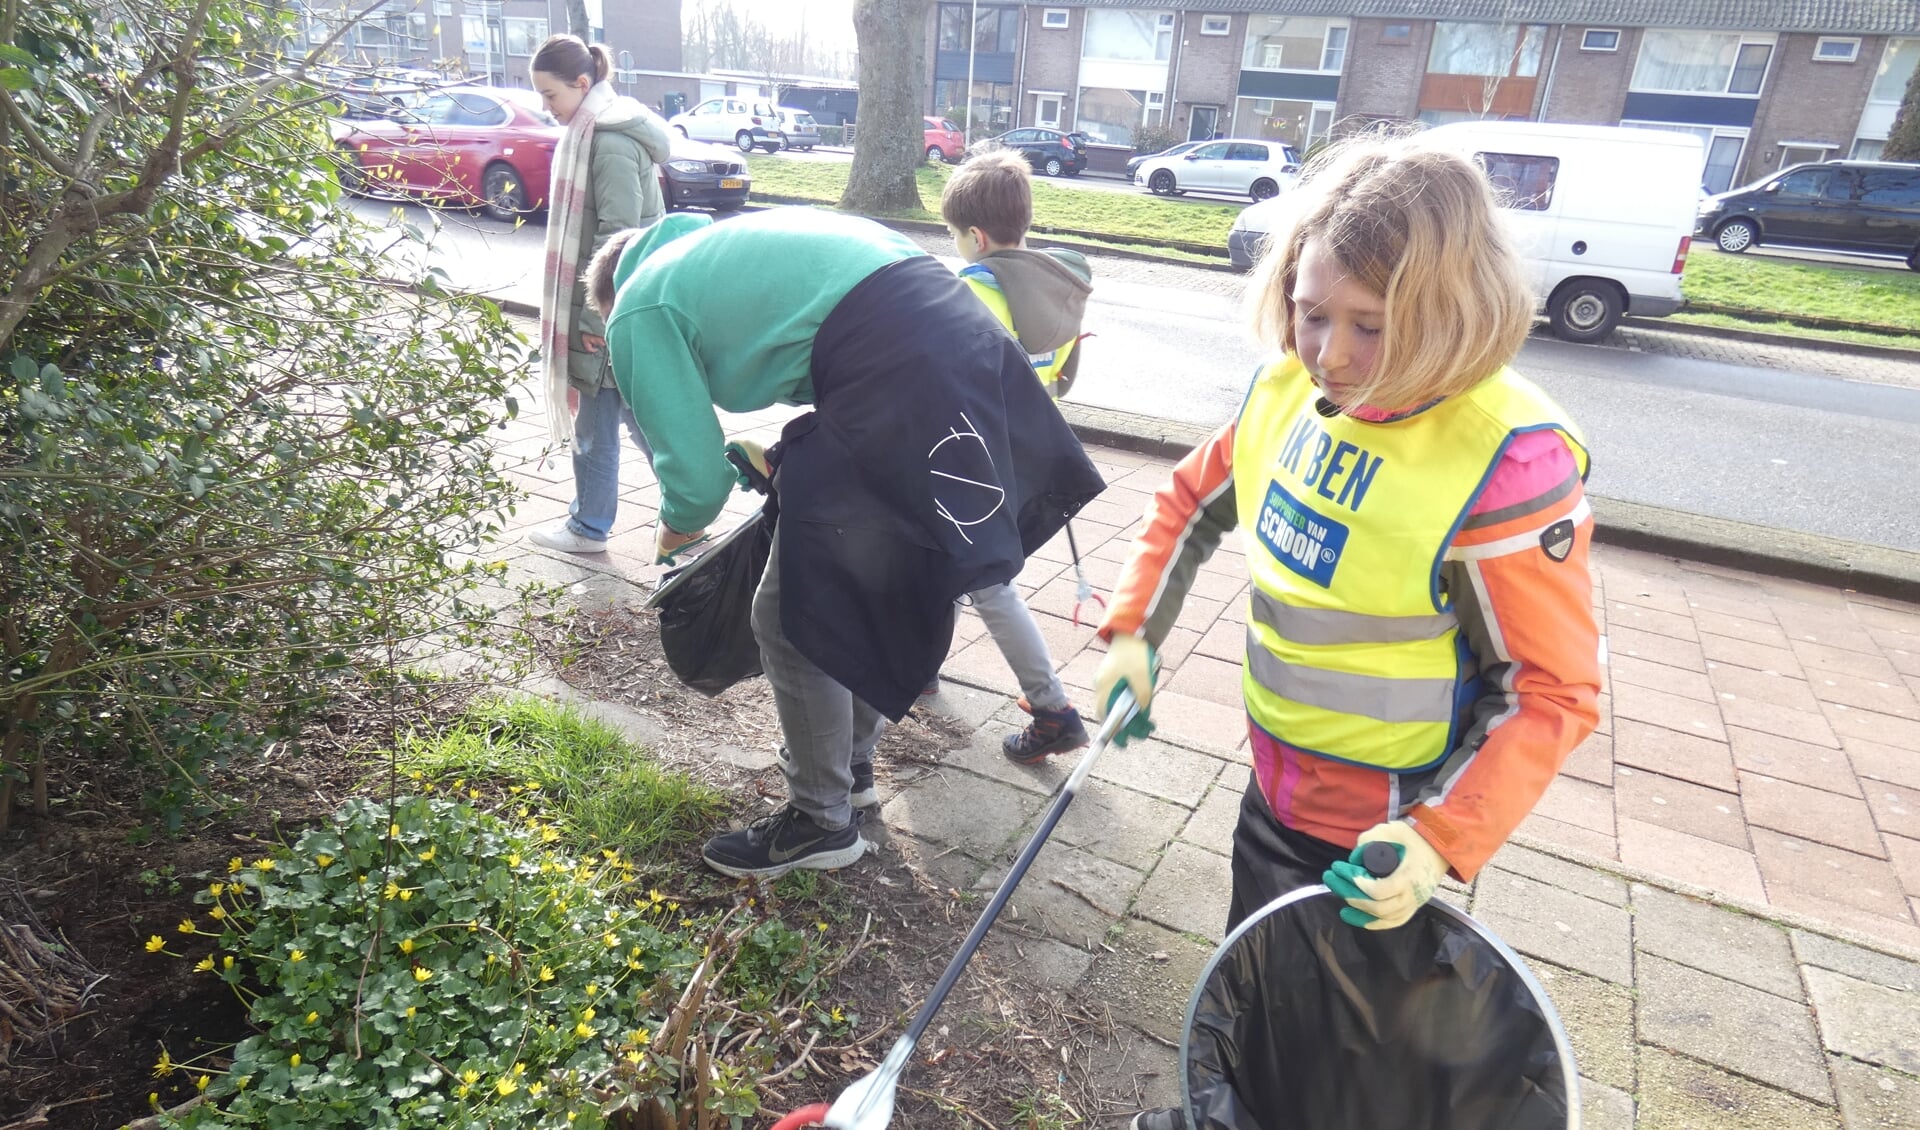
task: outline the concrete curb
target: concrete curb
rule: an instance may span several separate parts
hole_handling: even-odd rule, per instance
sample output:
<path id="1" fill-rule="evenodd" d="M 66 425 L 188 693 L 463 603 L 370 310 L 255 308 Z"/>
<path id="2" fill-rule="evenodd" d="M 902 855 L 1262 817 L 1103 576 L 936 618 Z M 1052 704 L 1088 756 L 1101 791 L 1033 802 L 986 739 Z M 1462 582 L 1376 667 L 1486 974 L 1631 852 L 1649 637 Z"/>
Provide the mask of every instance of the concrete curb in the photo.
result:
<path id="1" fill-rule="evenodd" d="M 1623 319 L 1621 324 L 1625 328 L 1716 338 L 1754 344 L 1799 348 L 1827 352 L 1869 356 L 1882 359 L 1920 363 L 1920 345 L 1911 348 L 1848 342 L 1819 338 L 1806 338 L 1760 330 L 1750 330 L 1652 318 L 1629 317 Z"/>
<path id="2" fill-rule="evenodd" d="M 1920 554 L 1693 514 L 1589 494 L 1596 521 L 1595 541 L 1677 558 L 1810 582 L 1920 604 Z M 1059 408 L 1083 442 L 1178 460 L 1212 432 L 1200 426 L 1065 402 Z"/>

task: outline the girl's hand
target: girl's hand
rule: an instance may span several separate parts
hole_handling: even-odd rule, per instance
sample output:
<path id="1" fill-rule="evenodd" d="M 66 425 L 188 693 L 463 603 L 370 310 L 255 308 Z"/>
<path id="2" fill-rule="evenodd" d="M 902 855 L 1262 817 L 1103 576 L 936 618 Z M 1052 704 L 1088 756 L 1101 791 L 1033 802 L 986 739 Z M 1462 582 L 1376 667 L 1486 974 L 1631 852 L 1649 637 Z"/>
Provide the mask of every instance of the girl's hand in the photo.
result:
<path id="1" fill-rule="evenodd" d="M 605 346 L 605 336 L 582 333 L 580 336 L 583 348 L 590 354 L 599 354 Z"/>

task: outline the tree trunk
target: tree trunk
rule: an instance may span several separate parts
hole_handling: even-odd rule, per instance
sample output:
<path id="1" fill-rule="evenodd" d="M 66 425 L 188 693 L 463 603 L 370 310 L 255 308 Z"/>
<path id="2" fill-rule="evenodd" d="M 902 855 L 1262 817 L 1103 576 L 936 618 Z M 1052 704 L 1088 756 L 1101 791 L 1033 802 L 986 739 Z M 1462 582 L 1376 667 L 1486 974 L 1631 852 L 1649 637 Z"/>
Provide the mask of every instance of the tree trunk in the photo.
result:
<path id="1" fill-rule="evenodd" d="M 922 123 L 928 14 L 933 0 L 855 0 L 854 19 L 858 48 L 859 104 L 854 156 L 848 187 L 839 207 L 873 215 L 917 210 L 923 207 L 915 176 L 924 159 Z"/>
<path id="2" fill-rule="evenodd" d="M 566 5 L 569 33 L 588 43 L 593 42 L 589 17 L 585 0 L 567 0 Z"/>

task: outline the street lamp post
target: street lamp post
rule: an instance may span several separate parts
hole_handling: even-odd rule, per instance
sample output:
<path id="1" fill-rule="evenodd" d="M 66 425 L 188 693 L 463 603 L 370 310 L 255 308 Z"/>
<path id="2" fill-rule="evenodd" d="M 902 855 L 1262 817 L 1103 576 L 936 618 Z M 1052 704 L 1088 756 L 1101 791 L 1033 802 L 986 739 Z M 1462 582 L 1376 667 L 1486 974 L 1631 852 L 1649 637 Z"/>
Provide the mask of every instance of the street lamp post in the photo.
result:
<path id="1" fill-rule="evenodd" d="M 978 0 L 972 0 L 970 22 L 968 33 L 968 68 L 965 121 L 963 137 L 965 143 L 971 146 L 971 114 L 974 97 L 974 68 L 978 23 Z"/>

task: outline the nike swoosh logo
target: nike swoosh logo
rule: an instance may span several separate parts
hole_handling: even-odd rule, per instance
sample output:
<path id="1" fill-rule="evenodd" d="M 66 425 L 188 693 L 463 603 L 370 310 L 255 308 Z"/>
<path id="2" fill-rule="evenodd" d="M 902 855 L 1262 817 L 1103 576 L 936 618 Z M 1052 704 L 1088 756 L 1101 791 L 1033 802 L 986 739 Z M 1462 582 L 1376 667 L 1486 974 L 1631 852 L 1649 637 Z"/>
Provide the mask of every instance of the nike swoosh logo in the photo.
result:
<path id="1" fill-rule="evenodd" d="M 827 837 L 818 837 L 802 842 L 786 852 L 772 846 L 769 847 L 768 857 L 771 863 L 783 863 L 792 859 L 796 856 L 804 853 L 823 841 Z"/>

